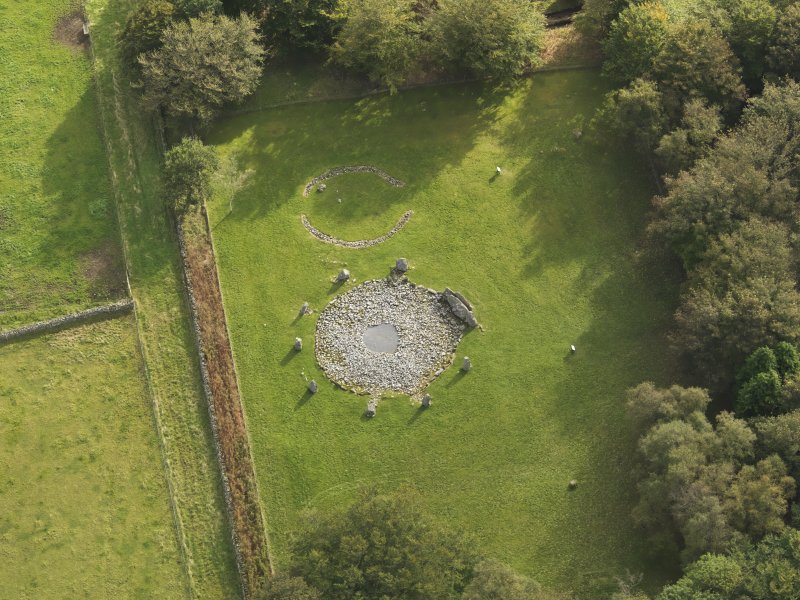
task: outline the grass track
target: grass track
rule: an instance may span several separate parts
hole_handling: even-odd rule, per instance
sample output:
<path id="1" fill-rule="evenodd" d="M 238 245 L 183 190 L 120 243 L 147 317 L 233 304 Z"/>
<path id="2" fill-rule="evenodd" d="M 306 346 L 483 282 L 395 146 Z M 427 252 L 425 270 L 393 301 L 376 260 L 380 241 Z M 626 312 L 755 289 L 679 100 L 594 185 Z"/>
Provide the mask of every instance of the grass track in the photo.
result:
<path id="1" fill-rule="evenodd" d="M 211 438 L 207 408 L 199 383 L 199 372 L 182 291 L 177 246 L 160 194 L 160 153 L 155 137 L 156 131 L 147 115 L 143 114 L 117 57 L 116 36 L 134 2 L 130 0 L 87 0 L 87 9 L 92 23 L 94 58 L 102 115 L 132 291 L 137 307 L 137 324 L 148 375 L 149 386 L 155 405 L 191 578 L 192 593 L 196 597 L 216 600 L 239 597 L 239 586 L 228 524 L 222 499 L 221 480 Z"/>
<path id="2" fill-rule="evenodd" d="M 133 319 L 127 317 L 81 327 L 0 348 L 0 535 L 2 539 L 0 567 L 0 597 L 21 600 L 29 598 L 188 598 L 188 583 L 179 557 L 150 403 L 139 368 Z"/>
<path id="3" fill-rule="evenodd" d="M 629 472 L 633 445 L 622 410 L 623 389 L 646 378 L 666 384 L 672 375 L 661 351 L 677 291 L 673 282 L 635 257 L 652 191 L 644 166 L 622 151 L 575 139 L 572 133 L 589 119 L 606 89 L 595 71 L 573 71 L 535 76 L 508 95 L 477 85 L 441 87 L 361 100 L 289 107 L 227 118 L 208 136 L 223 156 L 254 172 L 243 188 L 220 194 L 210 208 L 227 312 L 276 563 L 285 564 L 290 536 L 300 523 L 303 508 L 342 506 L 362 484 L 391 489 L 404 480 L 416 483 L 439 518 L 475 535 L 483 550 L 548 584 L 572 587 L 583 597 L 603 594 L 624 571 L 646 571 L 651 586 L 674 574 L 674 556 L 655 566 L 644 559 L 645 547 L 629 523 L 634 494 Z M 469 333 L 458 350 L 476 365 L 467 377 L 450 368 L 431 386 L 435 407 L 424 414 L 402 397 L 384 401 L 374 422 L 361 419 L 366 400 L 335 389 L 317 368 L 311 351 L 315 317 L 295 319 L 305 300 L 318 312 L 339 290 L 330 280 L 346 264 L 357 281 L 384 276 L 399 255 L 410 259 L 412 281 L 439 289 L 450 286 L 467 294 L 486 330 Z M 385 244 L 366 250 L 348 250 L 316 242 L 300 225 L 301 212 L 329 234 L 352 239 L 380 235 L 409 207 L 416 213 L 404 230 Z M 396 190 L 374 177 L 355 175 L 329 180 L 327 192 L 303 200 L 302 188 L 309 179 L 333 166 L 372 163 L 409 184 Z M 320 392 L 308 400 L 304 377 L 322 382 Z M 296 334 L 309 342 L 298 356 L 291 349 Z M 581 482 L 578 492 L 568 494 L 565 484 L 574 477 Z M 574 358 L 566 352 L 571 342 L 580 349 Z M 503 176 L 494 177 L 495 165 L 503 166 Z"/>
<path id="4" fill-rule="evenodd" d="M 0 8 L 0 152 L 0 330 L 86 308 L 124 295 L 124 275 L 106 160 L 97 118 L 97 103 L 92 84 L 91 64 L 85 51 L 58 43 L 54 37 L 55 22 L 75 6 L 68 0 L 44 0 L 33 2 L 6 0 Z"/>

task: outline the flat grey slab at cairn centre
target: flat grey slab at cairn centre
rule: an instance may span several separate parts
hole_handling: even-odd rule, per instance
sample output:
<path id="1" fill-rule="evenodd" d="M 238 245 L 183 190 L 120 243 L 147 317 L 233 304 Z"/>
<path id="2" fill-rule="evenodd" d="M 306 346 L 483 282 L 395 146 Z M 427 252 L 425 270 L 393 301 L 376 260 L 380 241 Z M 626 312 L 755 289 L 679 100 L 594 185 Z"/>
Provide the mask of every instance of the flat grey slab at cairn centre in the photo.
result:
<path id="1" fill-rule="evenodd" d="M 443 294 L 411 283 L 406 278 L 391 278 L 368 281 L 333 299 L 320 315 L 317 324 L 315 350 L 318 363 L 328 377 L 343 388 L 359 393 L 378 394 L 389 391 L 416 396 L 452 362 L 456 348 L 466 328 L 465 323 L 455 316 Z M 391 329 L 397 337 L 394 341 Z"/>

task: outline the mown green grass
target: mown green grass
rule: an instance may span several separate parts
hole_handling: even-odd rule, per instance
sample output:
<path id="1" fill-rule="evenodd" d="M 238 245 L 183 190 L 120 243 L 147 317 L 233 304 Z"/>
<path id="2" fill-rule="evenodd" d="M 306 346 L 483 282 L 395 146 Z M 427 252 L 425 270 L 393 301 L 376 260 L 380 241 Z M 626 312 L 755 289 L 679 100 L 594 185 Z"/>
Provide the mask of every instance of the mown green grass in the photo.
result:
<path id="1" fill-rule="evenodd" d="M 135 343 L 133 319 L 122 318 L 0 347 L 0 556 L 0 598 L 188 598 L 187 580 L 180 560 L 159 447 Z"/>
<path id="2" fill-rule="evenodd" d="M 346 505 L 362 485 L 389 489 L 410 480 L 422 491 L 432 512 L 451 526 L 473 534 L 483 553 L 501 559 L 544 583 L 572 588 L 585 598 L 607 592 L 624 572 L 647 572 L 649 585 L 656 585 L 675 568 L 674 556 L 648 563 L 645 543 L 631 525 L 630 511 L 636 497 L 630 472 L 634 442 L 624 415 L 623 390 L 645 379 L 669 383 L 672 367 L 664 358 L 664 338 L 677 290 L 671 278 L 637 255 L 653 189 L 642 161 L 620 149 L 575 137 L 600 102 L 606 88 L 593 70 L 536 75 L 510 94 L 478 85 L 440 87 L 360 100 L 290 107 L 232 117 L 215 127 L 209 138 L 223 157 L 254 173 L 238 191 L 229 186 L 209 205 L 228 317 L 272 543 L 278 567 L 287 563 L 290 539 L 307 507 L 331 508 Z M 410 280 L 440 290 L 449 285 L 471 299 L 484 329 L 470 332 L 458 347 L 456 365 L 468 354 L 475 367 L 465 376 L 452 366 L 429 388 L 434 406 L 424 413 L 404 397 L 384 399 L 374 420 L 362 418 L 367 399 L 336 389 L 316 366 L 312 344 L 316 315 L 337 294 L 365 279 L 384 277 L 399 255 L 411 260 Z M 364 251 L 343 249 L 315 241 L 301 225 L 301 212 L 329 234 L 352 239 L 381 235 L 408 208 L 415 212 L 406 229 L 384 244 Z M 399 190 L 365 174 L 329 179 L 326 192 L 302 198 L 304 183 L 333 166 L 376 164 L 408 184 Z M 341 289 L 330 281 L 344 265 L 355 278 Z M 320 391 L 311 398 L 305 392 L 307 378 L 321 382 Z M 297 311 L 308 300 L 316 314 L 298 320 Z M 307 341 L 302 353 L 291 350 L 295 335 Z M 578 479 L 578 491 L 567 492 L 568 481 Z"/>
<path id="3" fill-rule="evenodd" d="M 0 330 L 96 304 L 124 292 L 124 276 L 105 155 L 97 117 L 97 102 L 93 92 L 91 66 L 88 56 L 79 49 L 67 47 L 53 39 L 56 21 L 77 6 L 69 0 L 45 0 L 34 2 L 11 0 L 0 5 L 0 186 L 0 309 Z"/>
<path id="4" fill-rule="evenodd" d="M 105 130 L 108 158 L 116 185 L 114 189 L 130 277 L 131 292 L 136 302 L 138 331 L 148 375 L 148 380 L 177 510 L 179 536 L 185 553 L 193 597 L 212 600 L 240 597 L 240 588 L 222 492 L 221 477 L 211 435 L 207 405 L 200 386 L 199 367 L 183 293 L 177 244 L 160 189 L 161 153 L 152 116 L 142 110 L 139 100 L 118 57 L 117 36 L 136 0 L 87 0 L 87 10 L 92 23 L 94 59 L 102 120 Z"/>

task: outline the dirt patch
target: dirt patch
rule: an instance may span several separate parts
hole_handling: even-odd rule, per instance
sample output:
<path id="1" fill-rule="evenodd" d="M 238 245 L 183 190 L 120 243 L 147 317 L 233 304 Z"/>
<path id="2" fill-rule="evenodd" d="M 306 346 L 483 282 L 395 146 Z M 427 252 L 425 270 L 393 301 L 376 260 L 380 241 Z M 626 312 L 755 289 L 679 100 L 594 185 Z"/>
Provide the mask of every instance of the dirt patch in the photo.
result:
<path id="1" fill-rule="evenodd" d="M 90 293 L 93 299 L 113 299 L 124 298 L 127 294 L 125 272 L 119 249 L 112 242 L 108 241 L 96 248 L 80 256 L 80 271 L 82 276 L 90 282 Z"/>
<path id="2" fill-rule="evenodd" d="M 600 65 L 602 59 L 601 50 L 597 43 L 577 30 L 573 24 L 565 26 L 546 30 L 544 46 L 541 53 L 542 67 L 551 68 Z"/>
<path id="3" fill-rule="evenodd" d="M 87 50 L 89 43 L 89 37 L 83 33 L 83 26 L 84 22 L 83 15 L 80 9 L 76 9 L 58 20 L 54 28 L 53 34 L 53 38 L 57 43 L 76 50 Z"/>

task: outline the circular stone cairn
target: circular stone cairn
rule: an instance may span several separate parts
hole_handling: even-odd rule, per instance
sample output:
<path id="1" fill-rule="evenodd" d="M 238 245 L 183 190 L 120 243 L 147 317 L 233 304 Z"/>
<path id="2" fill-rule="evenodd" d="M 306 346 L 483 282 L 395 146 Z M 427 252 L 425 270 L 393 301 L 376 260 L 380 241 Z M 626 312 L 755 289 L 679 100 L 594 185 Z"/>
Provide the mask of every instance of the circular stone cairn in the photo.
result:
<path id="1" fill-rule="evenodd" d="M 383 392 L 398 392 L 414 396 L 420 394 L 430 382 L 452 363 L 454 352 L 467 326 L 454 314 L 441 293 L 412 284 L 405 279 L 388 279 L 363 282 L 351 290 L 334 298 L 321 313 L 317 323 L 315 350 L 317 361 L 327 376 L 341 387 L 359 393 L 378 395 Z"/>

